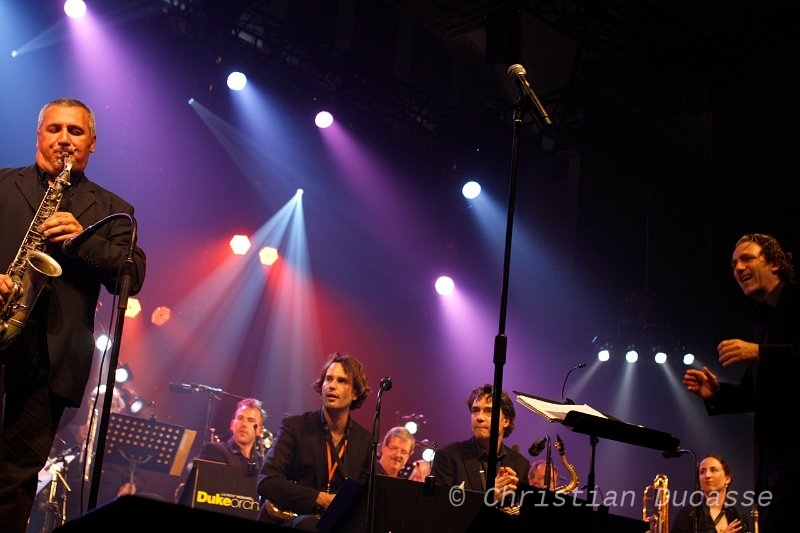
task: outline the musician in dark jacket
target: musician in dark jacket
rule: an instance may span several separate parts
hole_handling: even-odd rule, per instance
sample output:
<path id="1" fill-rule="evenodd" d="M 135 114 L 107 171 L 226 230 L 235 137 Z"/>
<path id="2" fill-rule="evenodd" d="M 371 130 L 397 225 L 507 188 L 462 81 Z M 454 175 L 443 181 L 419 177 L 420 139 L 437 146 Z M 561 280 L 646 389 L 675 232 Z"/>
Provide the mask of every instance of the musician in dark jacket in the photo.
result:
<path id="1" fill-rule="evenodd" d="M 0 169 L 0 264 L 10 267 L 0 275 L 0 342 L 10 341 L 0 352 L 0 362 L 4 377 L 4 401 L 0 434 L 0 531 L 7 533 L 24 533 L 37 486 L 37 475 L 46 462 L 65 408 L 80 406 L 90 373 L 94 351 L 94 318 L 101 285 L 114 295 L 120 292 L 121 267 L 131 251 L 133 236 L 132 219 L 134 208 L 122 198 L 90 181 L 84 172 L 96 144 L 96 124 L 93 112 L 81 101 L 60 98 L 43 106 L 38 117 L 35 164 L 29 167 Z M 28 250 L 23 244 L 40 246 L 64 271 L 45 284 L 40 295 L 27 313 L 10 313 L 14 297 L 14 282 L 7 273 Z M 63 241 L 77 236 L 88 226 L 116 212 L 131 215 L 110 219 L 69 256 L 62 252 Z M 145 277 L 145 253 L 137 246 L 133 246 L 130 273 L 130 295 L 138 294 Z M 62 190 L 58 210 L 51 214 L 53 201 L 43 202 L 48 187 L 55 192 Z M 63 170 L 71 164 L 69 179 L 64 181 Z M 22 278 L 22 289 L 31 285 Z M 21 318 L 22 326 L 9 318 Z M 56 185 L 68 180 L 69 186 Z"/>
<path id="2" fill-rule="evenodd" d="M 471 425 L 473 436 L 467 440 L 449 444 L 436 451 L 432 465 L 432 473 L 438 482 L 446 487 L 460 486 L 464 489 L 484 492 L 492 490 L 491 498 L 496 502 L 514 500 L 509 497 L 517 490 L 520 480 L 524 481 L 531 463 L 518 452 L 503 444 L 503 438 L 510 436 L 515 426 L 516 412 L 512 401 L 506 392 L 502 392 L 500 414 L 496 478 L 487 482 L 485 474 L 488 467 L 488 456 L 493 395 L 493 385 L 487 384 L 473 390 L 467 400 L 467 406 L 471 414 Z"/>
<path id="3" fill-rule="evenodd" d="M 274 523 L 282 523 L 286 526 L 308 531 L 316 531 L 316 525 L 322 512 L 330 505 L 346 478 L 351 477 L 365 484 L 369 478 L 372 440 L 371 433 L 350 417 L 350 411 L 362 406 L 370 390 L 363 364 L 351 356 L 336 352 L 330 354 L 312 388 L 322 399 L 322 409 L 284 418 L 275 441 L 269 450 L 259 478 L 259 493 L 264 503 L 259 520 Z"/>
<path id="4" fill-rule="evenodd" d="M 266 416 L 261 401 L 254 398 L 246 398 L 239 401 L 230 424 L 231 435 L 226 441 L 205 443 L 195 458 L 223 463 L 240 469 L 244 475 L 256 477 L 262 466 L 267 447 L 263 440 L 263 423 Z"/>
<path id="5" fill-rule="evenodd" d="M 747 234 L 738 239 L 732 256 L 731 265 L 734 277 L 745 295 L 754 300 L 755 326 L 752 340 L 726 339 L 718 344 L 719 362 L 725 367 L 736 364 L 746 365 L 740 383 L 721 383 L 708 368 L 686 370 L 683 380 L 686 388 L 702 397 L 709 415 L 754 411 L 756 458 L 756 488 L 759 501 L 759 528 L 765 533 L 796 530 L 800 521 L 800 508 L 796 482 L 800 475 L 800 457 L 795 447 L 795 406 L 797 398 L 797 378 L 800 374 L 800 285 L 793 280 L 792 254 L 785 251 L 775 237 L 764 234 Z"/>

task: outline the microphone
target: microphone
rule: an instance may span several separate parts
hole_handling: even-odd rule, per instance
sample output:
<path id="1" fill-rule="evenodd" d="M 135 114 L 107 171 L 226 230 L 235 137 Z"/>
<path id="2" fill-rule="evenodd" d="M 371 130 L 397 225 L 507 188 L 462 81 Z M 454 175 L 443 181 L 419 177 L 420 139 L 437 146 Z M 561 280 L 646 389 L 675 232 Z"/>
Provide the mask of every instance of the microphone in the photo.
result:
<path id="1" fill-rule="evenodd" d="M 529 455 L 535 457 L 539 455 L 545 447 L 547 441 L 547 437 L 544 437 L 533 442 L 528 450 Z"/>
<path id="2" fill-rule="evenodd" d="M 174 383 L 169 383 L 169 389 L 171 392 L 186 393 L 191 393 L 195 391 L 191 384 Z"/>
<path id="3" fill-rule="evenodd" d="M 507 75 L 515 81 L 523 99 L 529 99 L 536 111 L 534 115 L 537 120 L 542 125 L 546 127 L 551 127 L 553 123 L 551 118 L 535 93 L 527 78 L 525 68 L 519 64 L 515 64 L 508 67 Z"/>
<path id="4" fill-rule="evenodd" d="M 185 393 L 190 393 L 204 391 L 220 393 L 224 391 L 220 388 L 211 387 L 209 386 L 200 384 L 170 383 L 169 386 L 169 390 L 172 392 Z"/>
<path id="5" fill-rule="evenodd" d="M 561 394 L 563 404 L 574 404 L 573 400 L 564 397 L 564 392 L 566 383 L 569 376 L 574 370 L 581 368 L 585 368 L 588 363 L 582 362 L 569 370 L 565 377 L 562 387 Z"/>
<path id="6" fill-rule="evenodd" d="M 392 378 L 387 376 L 381 379 L 379 387 L 381 391 L 385 392 L 391 390 L 391 389 L 393 385 Z"/>
<path id="7" fill-rule="evenodd" d="M 65 255 L 72 258 L 77 257 L 80 249 L 90 237 L 96 233 L 98 229 L 112 219 L 125 217 L 130 219 L 133 225 L 133 217 L 127 213 L 116 213 L 107 216 L 84 229 L 81 233 L 63 242 L 62 246 L 62 250 Z"/>

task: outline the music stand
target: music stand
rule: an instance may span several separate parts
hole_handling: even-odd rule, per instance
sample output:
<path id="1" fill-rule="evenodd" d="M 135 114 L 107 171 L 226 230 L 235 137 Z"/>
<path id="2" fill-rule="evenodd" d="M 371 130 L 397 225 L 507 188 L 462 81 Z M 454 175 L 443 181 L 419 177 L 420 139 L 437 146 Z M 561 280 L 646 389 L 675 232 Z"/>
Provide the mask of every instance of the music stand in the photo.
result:
<path id="1" fill-rule="evenodd" d="M 575 432 L 589 435 L 591 448 L 590 469 L 588 477 L 588 501 L 594 501 L 595 479 L 594 469 L 596 445 L 600 437 L 666 452 L 674 453 L 678 448 L 681 441 L 668 433 L 624 422 L 604 414 L 585 404 L 577 405 L 558 402 L 513 390 L 518 402 L 551 422 L 558 422 Z"/>
<path id="2" fill-rule="evenodd" d="M 196 431 L 150 419 L 139 418 L 116 413 L 111 413 L 105 455 L 110 462 L 128 466 L 130 471 L 130 482 L 134 484 L 134 475 L 137 468 L 178 476 L 182 474 L 192 445 L 196 435 Z"/>

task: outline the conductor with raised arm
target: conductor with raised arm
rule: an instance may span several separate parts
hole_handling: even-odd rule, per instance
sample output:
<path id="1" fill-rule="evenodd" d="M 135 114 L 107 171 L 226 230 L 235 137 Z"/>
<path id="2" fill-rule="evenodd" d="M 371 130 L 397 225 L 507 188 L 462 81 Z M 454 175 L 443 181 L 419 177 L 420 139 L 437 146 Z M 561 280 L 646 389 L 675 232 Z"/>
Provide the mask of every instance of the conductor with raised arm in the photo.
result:
<path id="1" fill-rule="evenodd" d="M 686 370 L 683 381 L 688 390 L 702 397 L 709 415 L 754 411 L 757 481 L 758 496 L 762 499 L 759 511 L 759 533 L 794 531 L 800 527 L 800 500 L 798 496 L 797 481 L 800 474 L 800 458 L 795 447 L 797 380 L 800 375 L 800 285 L 793 280 L 792 257 L 773 236 L 765 234 L 745 234 L 737 241 L 731 259 L 732 274 L 744 294 L 755 302 L 753 339 L 724 339 L 718 345 L 719 361 L 723 367 L 739 365 L 745 368 L 740 383 L 724 383 L 708 368 Z"/>

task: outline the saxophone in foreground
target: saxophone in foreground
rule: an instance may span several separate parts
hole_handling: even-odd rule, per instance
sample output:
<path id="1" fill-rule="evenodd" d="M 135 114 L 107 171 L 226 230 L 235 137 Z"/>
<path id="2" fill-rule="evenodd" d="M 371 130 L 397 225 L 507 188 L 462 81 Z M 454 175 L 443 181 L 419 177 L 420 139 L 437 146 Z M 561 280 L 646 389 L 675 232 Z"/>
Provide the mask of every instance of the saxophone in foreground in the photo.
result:
<path id="1" fill-rule="evenodd" d="M 63 156 L 63 170 L 48 188 L 18 251 L 7 272 L 13 283 L 13 287 L 0 312 L 0 352 L 7 349 L 25 328 L 32 309 L 47 282 L 52 278 L 60 276 L 62 272 L 61 265 L 43 251 L 46 243 L 44 237 L 39 231 L 39 227 L 43 222 L 57 211 L 69 182 L 72 166 L 70 155 L 66 152 Z M 0 356 L 0 365 L 5 361 Z"/>

